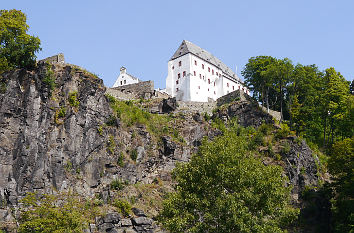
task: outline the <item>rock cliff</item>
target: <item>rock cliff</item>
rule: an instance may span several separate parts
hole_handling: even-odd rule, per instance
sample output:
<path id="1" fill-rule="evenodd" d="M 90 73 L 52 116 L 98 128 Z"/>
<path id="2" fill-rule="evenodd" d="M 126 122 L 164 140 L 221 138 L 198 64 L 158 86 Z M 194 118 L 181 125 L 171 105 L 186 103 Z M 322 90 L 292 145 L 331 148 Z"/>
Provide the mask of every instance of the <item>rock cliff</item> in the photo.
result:
<path id="1" fill-rule="evenodd" d="M 15 222 L 17 205 L 27 192 L 53 194 L 70 191 L 92 198 L 99 197 L 106 204 L 120 194 L 112 188 L 112 181 L 122 182 L 127 186 L 135 184 L 123 194 L 130 198 L 135 198 L 136 205 L 140 207 L 129 216 L 123 217 L 112 210 L 106 215 L 96 219 L 95 224 L 91 224 L 87 232 L 156 232 L 161 231 L 151 219 L 157 212 L 144 202 L 150 190 L 162 188 L 151 184 L 163 182 L 167 188 L 171 186 L 170 172 L 178 162 L 186 162 L 198 148 L 204 135 L 211 139 L 222 132 L 212 127 L 210 119 L 204 119 L 201 113 L 174 112 L 172 107 L 165 116 L 169 118 L 167 123 L 158 122 L 162 128 L 159 134 L 142 124 L 126 125 L 111 106 L 110 98 L 105 95 L 106 90 L 101 79 L 87 71 L 74 65 L 62 64 L 48 64 L 41 61 L 35 70 L 31 71 L 23 69 L 5 73 L 0 79 L 0 221 Z M 293 138 L 289 138 L 290 150 L 282 154 L 282 164 L 294 187 L 293 194 L 298 195 L 306 185 L 315 185 L 318 180 L 315 160 L 311 155 L 311 151 L 304 142 L 299 143 Z M 258 127 L 262 122 L 273 123 L 272 117 L 247 100 L 239 100 L 220 107 L 212 117 L 226 121 L 237 115 L 240 125 Z M 166 101 L 154 99 L 155 103 L 163 107 Z M 142 102 L 140 107 L 149 108 L 149 103 Z M 151 185 L 146 187 L 139 184 Z"/>

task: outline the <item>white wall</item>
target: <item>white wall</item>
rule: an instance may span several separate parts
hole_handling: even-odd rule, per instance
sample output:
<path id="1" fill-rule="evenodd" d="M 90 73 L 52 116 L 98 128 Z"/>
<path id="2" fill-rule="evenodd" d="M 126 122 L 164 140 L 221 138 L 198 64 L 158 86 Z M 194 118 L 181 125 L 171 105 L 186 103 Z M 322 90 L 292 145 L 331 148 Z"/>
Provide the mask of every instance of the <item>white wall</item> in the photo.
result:
<path id="1" fill-rule="evenodd" d="M 177 99 L 177 100 L 186 101 L 207 102 L 209 98 L 216 100 L 218 98 L 238 89 L 240 85 L 242 91 L 242 84 L 238 81 L 236 82 L 227 77 L 219 68 L 201 59 L 190 53 L 168 62 L 168 75 L 166 79 L 166 92 Z M 183 76 L 183 72 L 187 72 L 185 76 Z M 180 67 L 178 62 L 182 62 Z M 178 78 L 178 74 L 180 74 L 180 78 Z M 178 85 L 176 82 L 178 79 Z"/>
<path id="2" fill-rule="evenodd" d="M 120 75 L 119 75 L 117 79 L 113 85 L 113 87 L 117 87 L 126 85 L 131 84 L 138 83 L 139 81 L 138 79 L 133 77 L 130 75 L 126 73 L 126 69 L 121 69 Z"/>

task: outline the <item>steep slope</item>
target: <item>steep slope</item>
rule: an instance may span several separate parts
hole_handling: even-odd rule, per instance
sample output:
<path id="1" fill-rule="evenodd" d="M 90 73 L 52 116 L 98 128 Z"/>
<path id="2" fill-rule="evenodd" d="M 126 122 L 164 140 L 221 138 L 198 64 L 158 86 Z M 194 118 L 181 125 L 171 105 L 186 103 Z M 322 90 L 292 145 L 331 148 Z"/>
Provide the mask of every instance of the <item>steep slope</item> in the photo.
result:
<path id="1" fill-rule="evenodd" d="M 238 117 L 240 125 L 258 127 L 263 122 L 273 124 L 272 117 L 263 112 L 251 102 L 242 100 L 234 101 L 219 108 L 211 119 L 198 112 L 174 112 L 167 114 L 152 114 L 147 110 L 163 100 L 154 100 L 118 101 L 105 94 L 106 89 L 102 80 L 95 75 L 77 66 L 66 64 L 51 65 L 41 62 L 34 71 L 17 70 L 3 74 L 0 81 L 0 221 L 14 222 L 18 215 L 17 210 L 20 200 L 29 192 L 40 194 L 54 194 L 72 191 L 82 196 L 97 201 L 104 211 L 100 215 L 108 215 L 92 220 L 91 231 L 110 232 L 116 229 L 138 232 L 154 232 L 158 229 L 150 218 L 154 217 L 161 206 L 161 201 L 164 194 L 173 189 L 170 172 L 178 162 L 186 162 L 198 149 L 203 137 L 213 138 L 222 133 L 215 125 L 216 119 L 221 119 L 226 123 L 234 117 Z M 300 142 L 294 138 L 286 136 L 274 144 L 274 151 L 282 155 L 280 159 L 273 158 L 267 148 L 260 148 L 260 153 L 265 154 L 264 163 L 277 163 L 283 166 L 293 186 L 293 198 L 297 202 L 299 194 L 304 190 L 305 186 L 314 186 L 318 183 L 316 161 L 306 143 Z M 122 198 L 130 202 L 136 209 L 127 216 L 116 215 L 117 208 L 111 205 Z M 289 149 L 280 151 L 285 142 L 289 143 Z"/>

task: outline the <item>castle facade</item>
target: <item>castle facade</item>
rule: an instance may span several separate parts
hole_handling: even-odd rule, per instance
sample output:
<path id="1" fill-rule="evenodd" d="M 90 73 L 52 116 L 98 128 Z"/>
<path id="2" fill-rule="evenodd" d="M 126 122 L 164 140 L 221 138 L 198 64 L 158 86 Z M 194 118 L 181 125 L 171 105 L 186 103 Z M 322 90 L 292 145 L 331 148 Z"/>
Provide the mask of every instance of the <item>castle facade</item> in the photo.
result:
<path id="1" fill-rule="evenodd" d="M 186 101 L 207 102 L 211 99 L 214 100 L 231 92 L 237 90 L 242 90 L 244 93 L 249 94 L 249 90 L 244 86 L 240 78 L 227 66 L 209 52 L 188 41 L 184 40 L 171 58 L 168 63 L 168 75 L 166 79 L 166 92 L 173 97 L 181 101 Z"/>

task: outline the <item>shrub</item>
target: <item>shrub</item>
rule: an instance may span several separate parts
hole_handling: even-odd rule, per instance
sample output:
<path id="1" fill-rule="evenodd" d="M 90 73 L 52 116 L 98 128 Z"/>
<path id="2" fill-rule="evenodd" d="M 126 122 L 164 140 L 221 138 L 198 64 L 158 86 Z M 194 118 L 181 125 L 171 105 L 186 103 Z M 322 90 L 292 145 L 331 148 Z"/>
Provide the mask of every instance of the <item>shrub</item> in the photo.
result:
<path id="1" fill-rule="evenodd" d="M 136 149 L 132 149 L 134 150 L 131 150 L 130 156 L 133 161 L 136 161 L 138 154 Z"/>
<path id="2" fill-rule="evenodd" d="M 121 152 L 118 158 L 117 164 L 119 165 L 117 166 L 124 167 L 124 156 L 123 152 Z"/>
<path id="3" fill-rule="evenodd" d="M 69 193 L 70 194 L 65 193 L 57 195 L 42 195 L 31 193 L 27 193 L 25 198 L 20 201 L 24 204 L 20 210 L 20 225 L 18 231 L 19 233 L 38 232 L 48 233 L 51 232 L 60 232 L 77 233 L 82 232 L 87 226 L 89 221 L 98 215 L 97 210 L 91 203 L 79 197 Z"/>
<path id="4" fill-rule="evenodd" d="M 116 179 L 112 181 L 110 185 L 111 189 L 116 190 L 120 190 L 124 189 L 125 185 L 125 183 L 118 179 Z"/>
<path id="5" fill-rule="evenodd" d="M 128 201 L 121 199 L 117 199 L 113 202 L 113 206 L 116 207 L 118 212 L 119 212 L 126 217 L 130 215 L 131 214 L 131 210 L 132 206 L 131 205 Z"/>
<path id="6" fill-rule="evenodd" d="M 289 153 L 291 149 L 289 142 L 286 141 L 282 143 L 282 147 L 281 152 L 284 156 L 285 155 Z"/>
<path id="7" fill-rule="evenodd" d="M 276 133 L 275 137 L 278 139 L 283 139 L 287 137 L 290 133 L 290 129 L 288 125 L 286 124 L 281 124 L 281 129 L 279 129 Z"/>
<path id="8" fill-rule="evenodd" d="M 69 100 L 68 98 L 69 104 L 73 107 L 78 107 L 80 103 L 79 102 L 77 98 L 77 94 L 78 94 L 76 91 L 74 92 L 69 93 Z"/>
<path id="9" fill-rule="evenodd" d="M 116 145 L 115 142 L 113 135 L 110 135 L 107 143 L 107 147 L 108 151 L 112 154 L 114 154 L 114 150 Z"/>
<path id="10" fill-rule="evenodd" d="M 43 84 L 44 83 L 48 86 L 50 90 L 54 90 L 55 86 L 56 86 L 55 81 L 55 77 L 54 72 L 51 68 L 51 65 L 48 64 L 47 66 L 47 70 L 43 80 Z M 51 96 L 51 91 L 50 94 Z"/>

